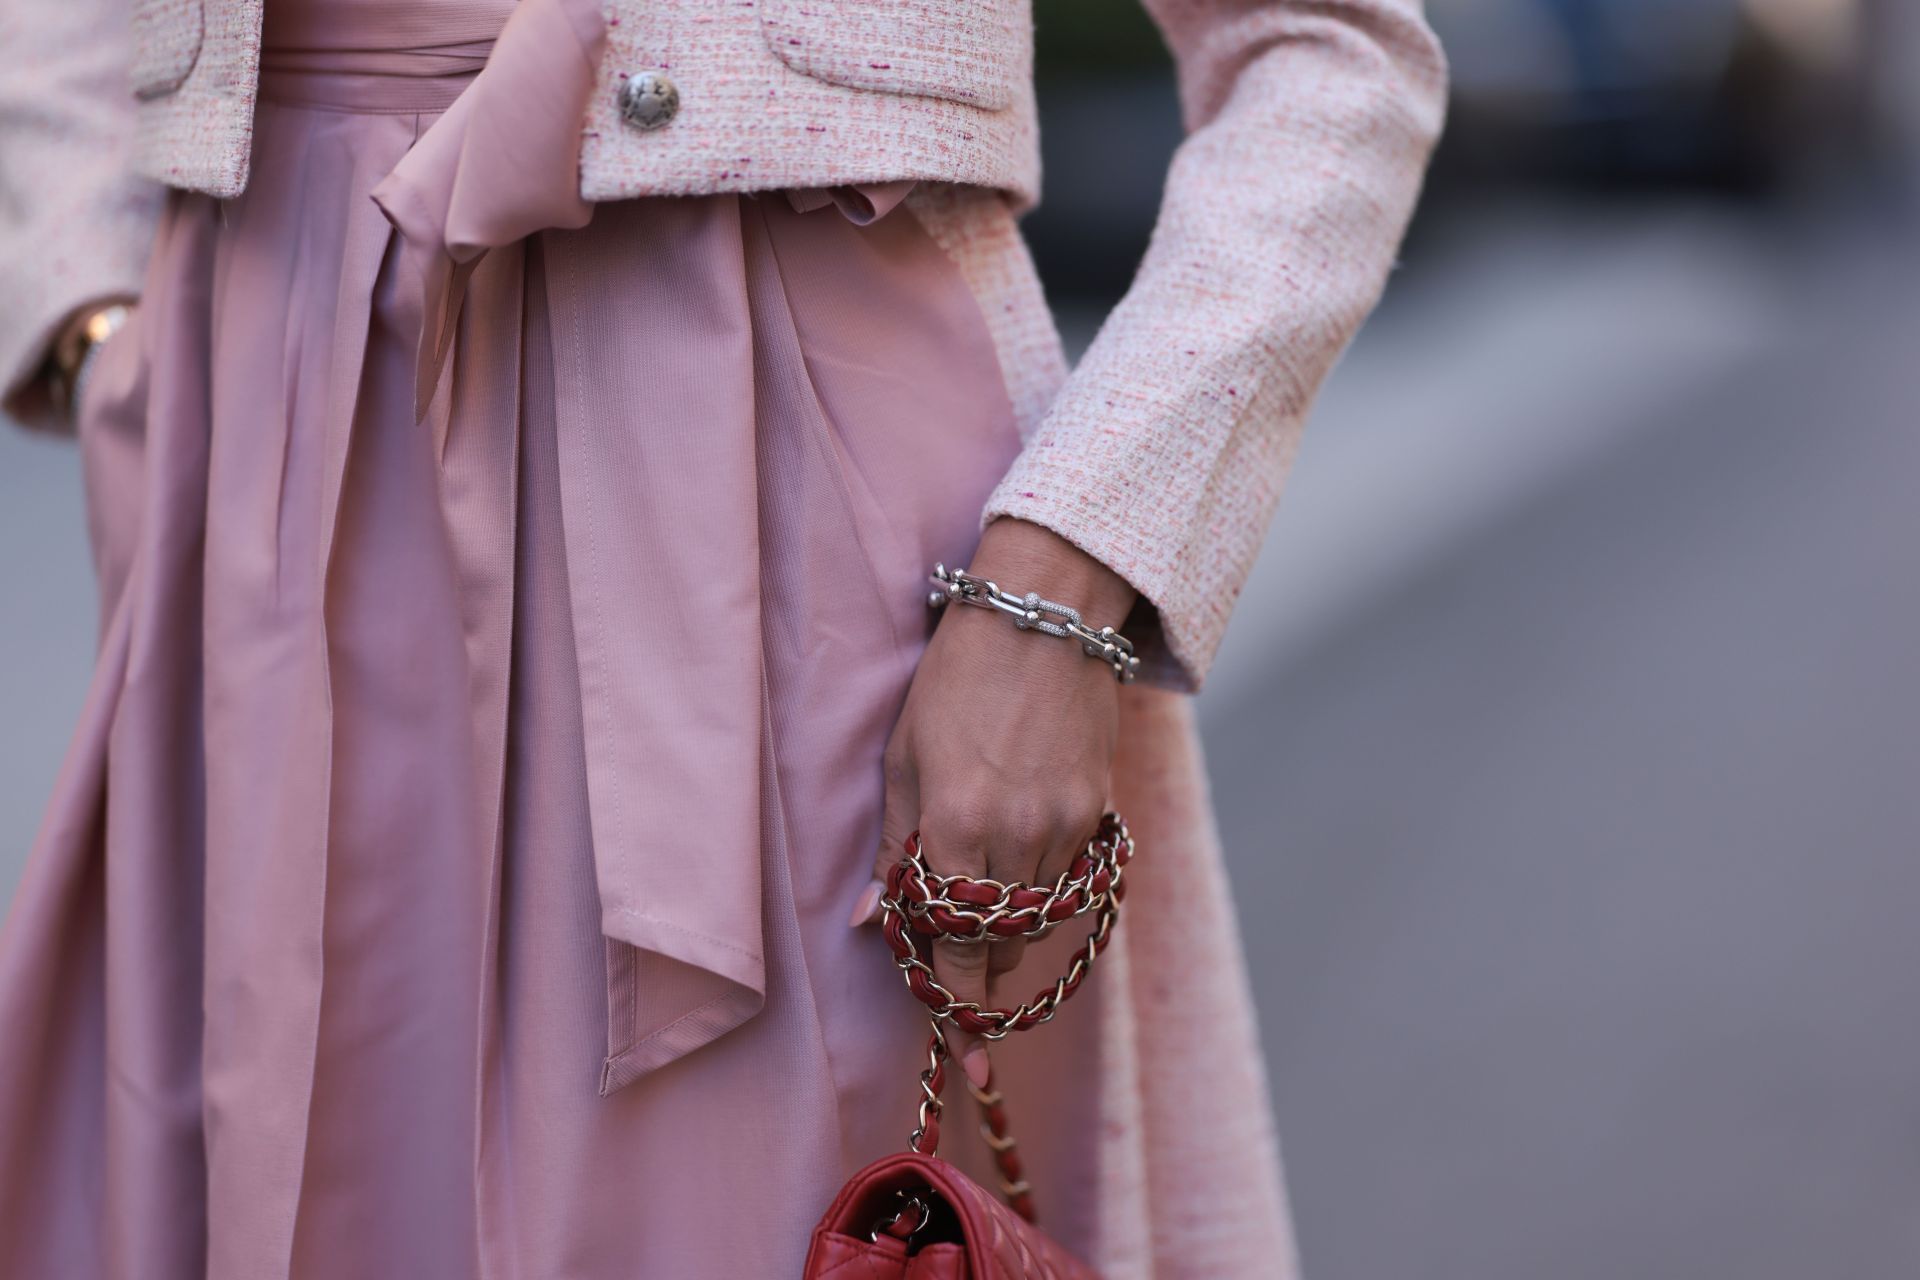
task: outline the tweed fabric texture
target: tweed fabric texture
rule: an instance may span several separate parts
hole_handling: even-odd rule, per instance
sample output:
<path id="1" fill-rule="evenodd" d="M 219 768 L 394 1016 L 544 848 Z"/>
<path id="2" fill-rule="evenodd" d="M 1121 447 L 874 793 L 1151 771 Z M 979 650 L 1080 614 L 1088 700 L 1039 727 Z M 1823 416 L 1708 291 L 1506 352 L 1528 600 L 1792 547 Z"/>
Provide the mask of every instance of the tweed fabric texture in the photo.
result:
<path id="1" fill-rule="evenodd" d="M 40 370 L 55 332 L 72 311 L 97 299 L 138 294 L 150 250 L 161 191 L 133 175 L 130 133 L 134 104 L 127 92 L 128 46 L 126 38 L 102 38 L 117 16 L 101 12 L 99 0 L 14 0 L 0 7 L 0 373 L 0 411 L 29 426 L 53 427 L 53 415 Z"/>
<path id="2" fill-rule="evenodd" d="M 130 82 L 136 97 L 147 98 L 173 91 L 185 80 L 198 59 L 203 35 L 203 24 L 200 11 L 202 0 L 133 0 L 130 13 L 133 53 Z"/>
<path id="3" fill-rule="evenodd" d="M 682 194 L 798 188 L 907 179 L 959 182 L 1014 192 L 1022 208 L 1038 198 L 1039 160 L 1024 3 L 1018 42 L 1008 42 L 997 28 L 972 39 L 975 63 L 989 48 L 1002 51 L 1001 80 L 1010 87 L 1009 106 L 993 110 L 954 98 L 849 85 L 797 70 L 773 52 L 772 39 L 791 52 L 792 29 L 763 22 L 754 5 L 700 0 L 618 0 L 611 11 L 598 85 L 589 100 L 581 158 L 583 195 L 593 201 L 651 194 Z M 621 122 L 616 89 L 626 75 L 650 70 L 669 74 L 681 92 L 680 110 L 669 126 L 643 135 Z M 946 15 L 935 22 L 896 24 L 901 39 L 916 31 L 979 29 L 975 0 L 923 0 L 915 6 Z M 850 74 L 832 15 L 828 8 L 807 20 L 804 37 L 826 51 L 808 63 L 830 74 Z M 959 64 L 939 74 L 929 70 L 937 55 L 926 50 L 911 64 L 905 48 L 894 52 L 903 67 L 918 64 L 917 82 L 957 92 L 980 76 Z"/>
<path id="4" fill-rule="evenodd" d="M 765 24 L 755 5 L 703 0 L 617 0 L 607 8 L 608 37 L 584 123 L 581 193 L 590 200 L 826 186 L 838 183 L 908 178 L 953 181 L 1007 189 L 1028 205 L 1038 197 L 1038 160 L 1027 9 L 1019 0 L 918 0 L 919 19 L 879 19 L 883 5 L 845 3 L 846 22 L 828 10 Z M 149 0 L 166 23 L 143 32 L 143 38 L 177 50 L 194 42 L 193 26 L 205 24 L 199 56 L 177 89 L 140 104 L 139 170 L 158 181 L 223 197 L 237 195 L 246 185 L 258 70 L 262 0 Z M 680 89 L 681 108 L 669 127 L 640 133 L 620 120 L 617 94 L 626 77 L 646 70 L 667 73 Z M 898 71 L 852 64 L 855 48 L 882 39 L 931 41 L 924 49 L 902 48 Z M 817 73 L 799 70 L 773 50 L 777 38 L 783 53 Z"/>
<path id="5" fill-rule="evenodd" d="M 1071 379 L 1013 218 L 1033 195 L 1032 114 L 1022 42 L 1014 104 L 1000 111 L 925 94 L 881 91 L 821 78 L 865 74 L 849 61 L 859 39 L 823 28 L 804 75 L 773 49 L 762 14 L 717 0 L 623 0 L 608 12 L 608 48 L 584 122 L 580 189 L 591 199 L 925 178 L 906 206 L 954 260 L 981 310 L 1025 446 L 985 512 L 1035 519 L 1061 531 L 1140 585 L 1166 638 L 1155 678 L 1187 687 L 1201 679 L 1276 497 L 1312 393 L 1381 287 L 1440 116 L 1442 61 L 1413 0 L 1152 0 L 1177 59 L 1191 136 L 1176 161 L 1155 241 L 1132 289 Z M 1101 1035 L 1044 1037 L 1035 1054 L 1078 1055 L 1105 1080 L 1095 1132 L 1101 1187 L 1078 1225 L 1107 1275 L 1271 1276 L 1291 1250 L 1254 1030 L 1188 705 L 1165 691 L 1129 688 L 1114 793 L 1154 857 L 1140 861 L 1138 895 L 1179 912 L 1180 931 L 1123 930 L 1099 981 L 1070 1017 L 1098 1017 Z M 124 88 L 130 63 L 124 0 L 25 0 L 1 18 L 0 297 L 0 358 L 11 411 L 33 400 L 27 377 L 60 315 L 92 297 L 133 288 L 152 228 L 152 187 L 130 180 L 124 138 L 136 101 Z M 258 0 L 204 0 L 201 49 L 180 89 L 138 106 L 144 166 L 168 184 L 220 193 L 246 183 L 261 19 Z M 622 70 L 666 70 L 683 88 L 683 111 L 670 128 L 642 136 L 618 121 L 612 99 Z M 919 67 L 920 83 L 960 91 L 978 69 Z M 1010 1045 L 1005 1070 L 1014 1097 L 1030 1064 Z M 955 0 L 934 0 L 948 17 L 976 12 Z M 1049 1159 L 1045 1132 L 1032 1135 L 1036 1166 Z"/>
<path id="6" fill-rule="evenodd" d="M 164 0 L 160 13 L 171 21 L 200 27 L 197 58 L 175 88 L 140 99 L 135 112 L 135 163 L 141 175 L 166 185 L 230 198 L 244 190 L 250 160 L 258 89 L 263 0 Z M 172 32 L 165 38 L 178 48 L 195 42 L 191 33 Z M 148 39 L 161 37 L 158 27 L 138 34 Z M 148 62 L 147 54 L 135 54 L 135 64 Z"/>
<path id="7" fill-rule="evenodd" d="M 1055 529 L 1132 581 L 1145 601 L 1136 619 L 1149 679 L 1183 689 L 1202 681 L 1269 521 L 1315 392 L 1380 292 L 1442 118 L 1445 61 L 1414 0 L 1145 0 L 1175 55 L 1190 136 L 1177 154 L 1151 247 L 1135 281 L 982 514 L 1024 518 Z M 607 38 L 583 124 L 580 188 L 585 199 L 798 188 L 899 180 L 998 189 L 1016 213 L 1034 201 L 1039 181 L 1026 0 L 759 0 L 618 0 L 606 12 Z M 138 104 L 139 168 L 165 184 L 231 196 L 245 185 L 257 78 L 261 0 L 140 0 L 150 7 L 143 60 L 171 68 L 201 23 L 200 53 L 178 88 Z M 1035 287 L 995 218 L 946 219 L 925 199 L 915 206 L 982 295 L 1023 425 L 1061 375 L 1057 340 L 1019 300 Z M 7 391 L 19 399 L 61 300 L 84 301 L 69 285 L 40 306 L 0 318 Z M 616 95 L 624 77 L 645 69 L 673 76 L 683 105 L 669 127 L 642 134 L 620 121 Z M 30 208 L 89 202 L 114 181 L 85 162 L 39 168 L 33 178 L 56 189 L 21 196 Z M 114 15 L 97 0 L 70 0 L 70 20 L 15 46 L 61 54 L 86 30 L 112 43 Z M 122 230 L 82 225 L 72 234 L 113 237 L 105 263 L 137 258 L 146 223 L 130 216 Z"/>
<path id="8" fill-rule="evenodd" d="M 1099 1034 L 1014 1037 L 995 1050 L 996 1074 L 1011 1100 L 1043 1095 L 1035 1064 L 1068 1062 L 1103 1086 L 1090 1092 L 1093 1112 L 1068 1140 L 1092 1135 L 1099 1148 L 1090 1219 L 1072 1226 L 1094 1244 L 1090 1259 L 1108 1280 L 1150 1280 L 1154 1277 L 1237 1277 L 1292 1280 L 1299 1266 L 1255 1017 L 1191 700 L 1138 683 L 1122 691 L 1120 749 L 1114 764 L 1113 795 L 1150 858 L 1138 859 L 1129 872 L 1135 900 L 1156 905 L 1116 932 L 1081 1006 L 1092 1005 Z M 1062 346 L 1007 201 L 996 192 L 922 185 L 904 203 L 955 263 L 975 298 L 999 359 L 1018 430 L 1030 437 L 1068 376 Z M 1055 1133 L 1022 1126 L 1023 1154 L 1034 1168 L 1046 1163 Z M 1141 631 L 1143 661 L 1174 671 L 1157 628 Z M 1082 1007 L 1067 1012 L 1069 1023 L 1087 1013 Z"/>
<path id="9" fill-rule="evenodd" d="M 1065 350 L 1007 196 L 982 188 L 922 184 L 905 203 L 956 264 L 979 305 L 996 350 L 1021 437 L 1028 446 L 1070 373 Z M 1185 674 L 1171 655 L 1159 616 L 1151 600 L 1144 600 L 1120 628 L 1134 642 L 1142 673 L 1152 682 L 1177 687 L 1186 682 Z"/>
<path id="10" fill-rule="evenodd" d="M 963 3 L 901 3 L 897 0 L 759 0 L 761 21 L 773 53 L 795 70 L 839 84 L 871 90 L 946 98 L 998 111 L 1012 103 L 1023 79 L 1021 52 L 1027 41 L 1028 10 L 1022 0 L 967 0 Z"/>
<path id="11" fill-rule="evenodd" d="M 1180 687 L 1195 687 L 1209 666 L 1263 537 L 1317 388 L 1380 293 L 1441 123 L 1445 74 L 1443 57 L 1414 0 L 1325 0 L 1311 4 L 1263 0 L 1147 0 L 1176 55 L 1189 136 L 1176 155 L 1151 245 L 1136 278 L 985 510 L 1046 524 L 1131 581 L 1155 607 L 1171 661 L 1149 663 L 1151 678 Z"/>
<path id="12" fill-rule="evenodd" d="M 1101 1203 L 1111 1208 L 1099 1224 L 1094 1262 L 1107 1280 L 1150 1280 L 1154 1277 L 1238 1277 L 1295 1280 L 1300 1272 L 1253 1002 L 1190 697 L 1136 685 L 1123 693 L 1121 746 L 1115 761 L 1114 788 L 1143 851 L 1128 869 L 1130 904 L 1150 904 L 1154 920 L 1137 908 L 1102 959 L 1100 1018 L 1105 1067 L 1125 1077 L 1100 1091 Z"/>
<path id="13" fill-rule="evenodd" d="M 1003 378 L 1023 440 L 1030 437 L 1069 374 L 1062 341 L 1045 302 L 1042 286 L 1007 196 L 987 188 L 922 183 L 906 198 L 906 207 L 953 260 L 977 300 L 1003 370 Z"/>

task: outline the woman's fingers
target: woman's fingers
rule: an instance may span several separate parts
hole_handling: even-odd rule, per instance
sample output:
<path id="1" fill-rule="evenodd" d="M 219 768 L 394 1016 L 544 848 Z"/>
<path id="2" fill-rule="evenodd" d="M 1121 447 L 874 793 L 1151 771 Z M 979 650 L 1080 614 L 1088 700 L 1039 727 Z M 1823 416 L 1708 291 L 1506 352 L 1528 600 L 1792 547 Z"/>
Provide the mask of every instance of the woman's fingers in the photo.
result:
<path id="1" fill-rule="evenodd" d="M 1040 886 L 1049 885 L 1069 869 L 1076 854 L 1096 831 L 1104 805 L 1104 786 L 1078 785 L 1063 780 L 1037 794 L 1022 796 L 1005 791 L 971 804 L 943 804 L 944 797 L 931 797 L 923 822 L 924 845 L 930 868 L 941 875 L 959 875 Z M 1020 964 L 1027 940 L 1009 937 L 987 944 L 937 942 L 933 954 L 935 975 L 957 1000 L 982 1005 L 1015 1003 L 1023 993 L 1011 992 L 1015 999 L 1003 999 L 1000 978 Z M 974 1037 L 950 1034 L 950 1044 L 971 1078 L 984 1078 L 987 1058 Z"/>
<path id="2" fill-rule="evenodd" d="M 971 673 L 971 662 L 950 666 L 938 642 L 951 628 L 943 626 L 921 667 L 883 759 L 881 846 L 874 852 L 873 877 L 849 905 L 855 926 L 881 919 L 884 882 L 902 856 L 906 839 L 917 829 L 928 868 L 937 875 L 1047 886 L 1063 873 L 1099 823 L 1110 764 L 1111 699 L 1085 698 L 1072 704 L 1093 720 L 1085 732 L 1055 744 L 1026 726 L 1002 742 L 1006 727 L 995 717 L 980 718 L 980 700 L 969 692 L 972 681 L 936 681 L 934 675 L 951 670 Z M 999 996 L 997 979 L 1020 965 L 1026 940 L 997 938 L 991 944 L 935 940 L 930 957 L 934 977 L 959 1005 L 988 1009 Z M 988 1078 L 986 1042 L 948 1022 L 945 1032 L 949 1048 L 962 1070 L 977 1084 Z M 962 695 L 962 705 L 926 713 L 920 701 Z M 980 644 L 1008 639 L 998 628 L 980 635 Z M 923 732 L 922 723 L 938 726 L 938 732 Z"/>
<path id="3" fill-rule="evenodd" d="M 1042 816 L 1027 827 L 1028 846 L 1019 852 L 1014 869 L 1006 869 L 993 862 L 995 878 L 1020 881 L 1038 888 L 1047 889 L 1071 868 L 1074 859 L 1097 830 L 1104 807 L 1104 796 L 1096 801 L 1094 789 L 1065 787 L 1054 790 L 1052 800 L 1042 811 Z M 1001 980 L 1021 963 L 1027 943 L 1022 937 L 995 942 L 989 958 L 989 990 L 994 1000 L 1002 1006 L 1012 1005 L 1034 993 Z"/>
<path id="4" fill-rule="evenodd" d="M 883 806 L 880 843 L 875 856 L 872 881 L 863 888 L 854 903 L 850 924 L 856 927 L 878 921 L 881 915 L 880 902 L 888 873 L 903 855 L 906 838 L 917 827 L 919 810 L 917 775 L 912 758 L 897 732 L 883 754 Z"/>
<path id="5" fill-rule="evenodd" d="M 989 851 L 1005 840 L 991 795 L 971 795 L 954 786 L 929 795 L 921 826 L 923 847 L 930 869 L 941 875 L 980 878 L 990 875 Z M 965 943 L 940 939 L 931 948 L 935 978 L 960 1003 L 988 1007 L 990 945 L 982 943 Z M 987 1079 L 988 1061 L 985 1042 L 950 1023 L 947 1027 L 948 1045 L 970 1081 L 982 1087 Z"/>
<path id="6" fill-rule="evenodd" d="M 951 993 L 956 1001 L 983 1007 L 988 1006 L 988 945 L 968 944 L 941 940 L 933 946 L 933 964 L 936 979 Z M 949 1023 L 947 1029 L 948 1046 L 975 1087 L 984 1087 L 987 1082 L 989 1061 L 984 1041 Z"/>
<path id="7" fill-rule="evenodd" d="M 1010 938 L 993 943 L 989 948 L 988 963 L 988 990 L 990 999 L 997 1005 L 1005 1006 L 1022 997 L 1019 992 L 1010 993 L 1002 979 L 1017 968 L 1023 958 L 1026 947 L 1026 938 Z"/>

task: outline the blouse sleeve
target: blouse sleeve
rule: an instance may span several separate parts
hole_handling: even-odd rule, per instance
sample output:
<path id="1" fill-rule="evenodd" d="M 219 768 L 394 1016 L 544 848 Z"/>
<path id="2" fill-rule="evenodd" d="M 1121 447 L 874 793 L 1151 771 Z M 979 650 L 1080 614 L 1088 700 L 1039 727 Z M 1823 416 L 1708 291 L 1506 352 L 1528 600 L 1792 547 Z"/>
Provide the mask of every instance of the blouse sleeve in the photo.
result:
<path id="1" fill-rule="evenodd" d="M 123 0 L 11 0 L 0 8 L 0 411 L 27 425 L 52 425 L 45 387 L 37 376 L 57 328 L 74 310 L 94 300 L 137 294 L 152 240 L 160 188 L 134 176 L 130 160 L 135 106 L 129 87 L 129 30 Z"/>
<path id="2" fill-rule="evenodd" d="M 1195 689 L 1206 672 L 1263 537 L 1315 391 L 1381 293 L 1443 119 L 1446 72 L 1443 55 L 1415 0 L 1144 0 L 1175 57 L 1187 137 L 1175 154 L 1149 249 L 1133 282 L 987 505 L 985 519 L 1007 515 L 1046 525 L 1105 563 L 1139 589 L 1148 616 L 1143 659 L 1156 682 Z"/>

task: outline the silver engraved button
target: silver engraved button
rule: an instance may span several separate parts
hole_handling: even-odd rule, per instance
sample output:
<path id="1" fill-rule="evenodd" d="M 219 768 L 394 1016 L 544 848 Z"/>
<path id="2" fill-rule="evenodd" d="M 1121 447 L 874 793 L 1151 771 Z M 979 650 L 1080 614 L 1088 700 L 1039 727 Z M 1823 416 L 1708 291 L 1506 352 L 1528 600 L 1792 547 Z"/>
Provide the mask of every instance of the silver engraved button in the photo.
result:
<path id="1" fill-rule="evenodd" d="M 618 91 L 618 103 L 621 114 L 626 123 L 642 131 L 656 130 L 669 124 L 677 113 L 680 103 L 679 91 L 670 78 L 659 72 L 648 71 L 630 75 Z"/>

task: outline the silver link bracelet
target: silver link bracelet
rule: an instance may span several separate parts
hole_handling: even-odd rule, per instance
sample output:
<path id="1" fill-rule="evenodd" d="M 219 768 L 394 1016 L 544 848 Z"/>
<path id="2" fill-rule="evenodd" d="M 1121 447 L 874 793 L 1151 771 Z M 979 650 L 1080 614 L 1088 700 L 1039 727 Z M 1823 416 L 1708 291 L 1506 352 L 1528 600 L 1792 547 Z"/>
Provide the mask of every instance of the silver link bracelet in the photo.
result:
<path id="1" fill-rule="evenodd" d="M 1007 592 L 993 582 L 961 570 L 949 570 L 942 564 L 936 564 L 930 579 L 939 589 L 929 594 L 928 605 L 936 609 L 953 602 L 994 609 L 1010 616 L 1017 628 L 1079 641 L 1084 653 L 1109 664 L 1120 683 L 1133 681 L 1140 664 L 1132 643 L 1109 626 L 1095 630 L 1085 624 L 1079 611 L 1028 592 L 1023 596 Z"/>

